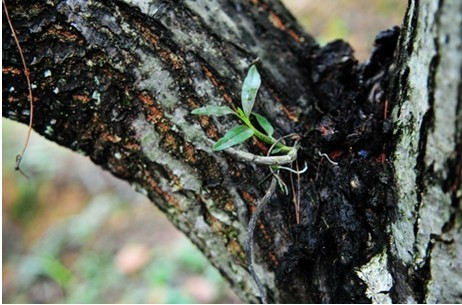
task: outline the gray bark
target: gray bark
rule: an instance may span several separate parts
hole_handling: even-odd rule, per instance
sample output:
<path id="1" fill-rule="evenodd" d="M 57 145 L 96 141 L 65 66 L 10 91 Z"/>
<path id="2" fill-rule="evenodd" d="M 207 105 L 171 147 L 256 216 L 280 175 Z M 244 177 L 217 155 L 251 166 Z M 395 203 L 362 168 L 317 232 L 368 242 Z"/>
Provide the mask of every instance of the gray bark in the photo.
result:
<path id="1" fill-rule="evenodd" d="M 396 80 L 395 98 L 398 103 L 393 112 L 395 122 L 396 146 L 393 163 L 395 171 L 397 204 L 396 220 L 391 223 L 390 258 L 395 264 L 394 272 L 403 273 L 394 283 L 399 302 L 457 303 L 462 300 L 461 185 L 462 168 L 461 164 L 462 134 L 462 3 L 458 1 L 411 1 L 406 17 L 399 51 L 398 70 Z"/>
<path id="2" fill-rule="evenodd" d="M 266 173 L 264 168 L 237 162 L 225 154 L 213 152 L 207 138 L 217 140 L 235 121 L 193 116 L 189 111 L 202 105 L 238 105 L 242 80 L 251 62 L 258 58 L 262 63 L 259 69 L 264 82 L 260 95 L 265 102 L 258 104 L 259 112 L 272 118 L 273 124 L 283 132 L 292 129 L 294 124 L 287 116 L 296 117 L 309 106 L 310 97 L 306 69 L 301 64 L 303 51 L 315 43 L 306 35 L 278 1 L 237 3 L 217 1 L 158 1 L 150 3 L 134 1 L 107 1 L 103 2 L 69 1 L 44 2 L 40 1 L 9 1 L 8 6 L 28 63 L 34 87 L 35 109 L 34 129 L 53 141 L 87 155 L 97 164 L 133 184 L 137 190 L 147 195 L 207 256 L 244 300 L 256 302 L 258 293 L 246 265 L 243 247 L 250 208 L 265 191 L 266 187 L 247 183 L 253 180 L 262 180 Z M 28 122 L 27 88 L 16 48 L 4 21 L 3 94 L 3 115 L 22 122 Z M 271 271 L 267 273 L 268 287 L 273 287 Z"/>
<path id="3" fill-rule="evenodd" d="M 345 44 L 332 44 L 338 49 L 320 48 L 311 37 L 303 32 L 283 6 L 277 0 L 232 2 L 214 1 L 154 1 L 149 4 L 136 1 L 29 1 L 7 2 L 28 63 L 34 87 L 36 117 L 33 128 L 51 140 L 84 154 L 115 175 L 131 183 L 150 198 L 205 254 L 243 300 L 257 303 L 259 294 L 248 270 L 243 249 L 247 224 L 255 204 L 264 194 L 269 182 L 258 184 L 268 173 L 267 168 L 237 161 L 225 153 L 212 152 L 208 139 L 216 140 L 237 122 L 229 118 L 219 119 L 191 115 L 190 110 L 205 105 L 239 106 L 240 87 L 247 68 L 257 57 L 263 83 L 256 111 L 267 116 L 281 136 L 299 130 L 306 131 L 326 113 L 340 113 L 342 99 L 331 109 L 323 100 L 323 84 L 342 84 L 342 97 L 352 96 L 354 101 L 364 95 L 360 89 L 347 87 L 345 78 L 356 78 L 360 71 Z M 279 193 L 274 195 L 258 226 L 255 262 L 269 300 L 275 302 L 462 302 L 461 210 L 462 132 L 461 70 L 462 4 L 457 1 L 428 1 L 410 2 L 400 41 L 391 96 L 393 127 L 392 151 L 387 151 L 390 162 L 378 165 L 371 161 L 373 170 L 383 169 L 384 173 L 370 178 L 371 186 L 355 166 L 357 159 L 350 156 L 339 158 L 339 166 L 331 166 L 316 154 L 307 138 L 298 162 L 308 162 L 311 173 L 301 179 L 302 221 L 296 225 L 290 196 Z M 3 22 L 3 116 L 28 123 L 28 95 L 18 54 L 5 22 Z M 260 155 L 264 150 L 262 143 L 253 140 L 242 148 Z M 323 54 L 331 55 L 334 66 L 321 66 Z M 329 177 L 345 177 L 346 183 L 330 184 Z M 316 149 L 336 151 L 327 144 Z M 353 144 L 342 153 L 357 149 Z"/>

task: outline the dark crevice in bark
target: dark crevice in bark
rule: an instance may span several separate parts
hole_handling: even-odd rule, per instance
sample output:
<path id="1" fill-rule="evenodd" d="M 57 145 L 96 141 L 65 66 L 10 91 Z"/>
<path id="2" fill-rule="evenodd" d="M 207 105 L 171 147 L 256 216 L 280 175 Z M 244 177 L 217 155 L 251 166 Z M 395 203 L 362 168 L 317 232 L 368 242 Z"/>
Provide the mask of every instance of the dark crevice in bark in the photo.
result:
<path id="1" fill-rule="evenodd" d="M 424 264 L 416 270 L 413 276 L 413 291 L 415 296 L 416 302 L 423 304 L 425 300 L 428 293 L 428 283 L 431 278 L 431 261 L 432 255 L 431 257 L 432 250 L 434 246 L 434 242 L 431 238 L 427 244 L 426 251 L 426 258 Z"/>
<path id="2" fill-rule="evenodd" d="M 447 168 L 453 170 L 450 170 L 447 177 L 442 186 L 444 191 L 451 193 L 451 205 L 454 212 L 451 214 L 450 219 L 443 227 L 443 233 L 448 232 L 455 227 L 458 219 L 462 219 L 462 195 L 460 191 L 462 188 L 462 119 L 456 126 L 456 129 L 454 139 L 455 147 L 454 151 L 447 161 Z M 462 116 L 462 78 L 461 76 L 458 86 L 457 104 L 456 113 L 460 119 Z M 462 77 L 462 68 L 460 74 Z"/>
<path id="3" fill-rule="evenodd" d="M 443 234 L 448 232 L 454 229 L 459 219 L 462 219 L 462 194 L 459 192 L 462 188 L 462 123 L 459 122 L 459 124 L 456 128 L 454 140 L 455 147 L 453 152 L 447 161 L 447 167 L 449 170 L 448 174 L 445 180 L 442 184 L 443 191 L 451 194 L 451 206 L 453 211 L 450 216 L 449 220 L 444 225 L 442 229 Z M 459 81 L 456 112 L 459 117 L 462 117 L 462 80 L 460 83 Z M 459 74 L 462 75 L 462 69 Z"/>
<path id="4" fill-rule="evenodd" d="M 390 261 L 391 263 L 390 265 L 393 276 L 393 280 L 394 284 L 390 292 L 391 299 L 393 300 L 393 303 L 406 303 L 406 298 L 405 296 L 409 295 L 412 291 L 412 286 L 408 283 L 412 282 L 408 271 L 408 267 L 404 265 L 404 264 L 401 260 L 392 258 Z"/>
<path id="5" fill-rule="evenodd" d="M 420 4 L 419 0 L 411 2 L 416 7 L 414 8 L 413 8 L 410 0 L 409 2 L 406 13 L 406 19 L 411 13 L 412 15 L 410 22 L 410 26 L 405 28 L 404 30 L 406 30 L 411 31 L 409 35 L 402 35 L 403 39 L 407 39 L 408 42 L 414 41 L 415 38 L 418 32 L 417 29 L 419 17 L 419 13 L 420 11 L 418 8 Z M 402 52 L 401 56 L 408 57 L 414 52 L 414 45 L 411 43 L 404 44 L 404 43 L 400 41 L 399 45 L 404 47 L 406 52 Z M 406 83 L 401 83 L 404 84 Z"/>
<path id="6" fill-rule="evenodd" d="M 312 55 L 312 79 L 318 111 L 305 119 L 305 137 L 302 141 L 303 151 L 298 160 L 308 162 L 309 173 L 302 175 L 302 187 L 301 224 L 291 224 L 293 241 L 276 273 L 279 286 L 290 289 L 288 296 L 306 295 L 304 300 L 312 302 L 369 302 L 364 296 L 365 289 L 355 272 L 355 268 L 364 264 L 373 256 L 383 250 L 388 241 L 385 229 L 389 219 L 383 215 L 389 215 L 394 205 L 391 172 L 385 162 L 391 145 L 390 124 L 384 113 L 385 102 L 389 103 L 387 90 L 390 71 L 399 32 L 397 28 L 378 35 L 374 54 L 366 64 L 358 65 L 353 57 L 350 47 L 342 41 L 333 42 Z M 317 152 L 326 153 L 340 165 L 331 164 L 318 156 Z M 287 297 L 284 302 L 296 302 L 301 299 Z M 295 215 L 295 209 L 289 204 L 290 214 Z M 298 282 L 305 277 L 305 283 Z"/>
<path id="7" fill-rule="evenodd" d="M 429 76 L 427 85 L 428 91 L 428 103 L 429 107 L 422 119 L 421 128 L 419 132 L 418 155 L 417 153 L 415 170 L 417 174 L 416 177 L 416 185 L 417 189 L 416 193 L 417 197 L 417 202 L 416 211 L 419 211 L 422 200 L 422 195 L 427 193 L 428 177 L 434 177 L 435 174 L 432 168 L 427 166 L 425 161 L 428 136 L 434 128 L 434 110 L 435 98 L 433 88 L 435 88 L 435 82 L 436 74 L 439 64 L 438 47 L 436 54 L 432 58 L 429 68 Z M 419 229 L 419 222 L 417 218 L 414 227 L 414 235 L 417 236 Z M 418 270 L 416 272 L 420 273 L 424 270 Z M 424 294 L 420 294 L 423 301 Z M 425 269 L 429 272 L 431 269 Z M 438 46 L 438 42 L 434 45 Z M 427 274 L 424 278 L 428 278 Z M 419 297 L 419 294 L 415 295 Z"/>

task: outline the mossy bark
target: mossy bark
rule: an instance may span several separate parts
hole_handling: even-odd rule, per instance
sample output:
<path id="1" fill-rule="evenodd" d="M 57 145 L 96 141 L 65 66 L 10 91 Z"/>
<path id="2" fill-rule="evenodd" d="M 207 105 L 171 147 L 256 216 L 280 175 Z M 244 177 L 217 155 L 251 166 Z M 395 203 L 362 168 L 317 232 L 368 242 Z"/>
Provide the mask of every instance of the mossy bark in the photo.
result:
<path id="1" fill-rule="evenodd" d="M 34 129 L 49 139 L 86 155 L 111 173 L 129 182 L 146 195 L 200 248 L 246 302 L 257 302 L 259 294 L 247 268 L 243 248 L 247 223 L 258 199 L 262 197 L 268 185 L 266 168 L 239 161 L 222 152 L 212 152 L 209 139 L 216 140 L 237 122 L 231 118 L 216 118 L 191 115 L 190 110 L 206 105 L 239 106 L 240 86 L 250 64 L 256 60 L 263 81 L 256 107 L 257 112 L 265 115 L 276 128 L 276 137 L 296 132 L 301 135 L 300 168 L 306 161 L 310 172 L 300 177 L 300 189 L 295 178 L 283 173 L 282 178 L 289 186 L 292 177 L 295 192 L 278 192 L 273 196 L 258 225 L 254 260 L 270 302 L 460 301 L 462 288 L 456 282 L 462 254 L 460 249 L 461 109 L 461 61 L 455 54 L 460 50 L 461 6 L 450 1 L 410 3 L 395 68 L 392 64 L 397 32 L 390 32 L 377 40 L 376 50 L 368 63 L 358 64 L 346 42 L 337 41 L 321 48 L 297 24 L 292 17 L 277 0 L 232 2 L 213 1 L 157 1 L 150 4 L 137 1 L 8 1 L 8 7 L 29 67 L 34 89 Z M 18 53 L 3 15 L 3 116 L 28 123 L 28 93 Z M 241 148 L 259 154 L 265 153 L 265 144 L 254 139 Z M 387 105 L 393 106 L 394 136 L 385 126 L 391 126 Z M 394 70 L 396 75 L 390 96 L 387 87 Z M 321 153 L 327 153 L 338 165 L 328 163 Z M 298 209 L 292 202 L 298 192 L 301 198 Z"/>

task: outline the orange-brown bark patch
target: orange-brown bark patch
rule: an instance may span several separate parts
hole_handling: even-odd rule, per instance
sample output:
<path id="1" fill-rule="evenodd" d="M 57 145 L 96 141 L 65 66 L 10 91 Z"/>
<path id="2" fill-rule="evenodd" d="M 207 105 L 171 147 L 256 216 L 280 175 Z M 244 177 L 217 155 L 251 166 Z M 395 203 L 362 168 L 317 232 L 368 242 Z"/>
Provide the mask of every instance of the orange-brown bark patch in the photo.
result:
<path id="1" fill-rule="evenodd" d="M 154 35 L 148 28 L 144 26 L 139 26 L 140 30 L 147 40 L 151 42 L 156 48 L 158 47 L 158 43 L 159 39 L 158 36 Z"/>
<path id="2" fill-rule="evenodd" d="M 22 74 L 22 70 L 14 67 L 2 67 L 2 72 L 5 74 L 9 74 L 18 75 Z"/>
<path id="3" fill-rule="evenodd" d="M 107 141 L 108 141 L 112 143 L 116 143 L 120 142 L 121 138 L 115 135 L 113 135 L 108 133 L 104 133 L 100 136 Z"/>
<path id="4" fill-rule="evenodd" d="M 204 65 L 202 65 L 202 67 L 207 77 L 208 78 L 209 78 L 213 85 L 213 86 L 218 88 L 218 82 L 216 78 L 211 71 L 212 70 L 210 70 Z"/>
<path id="5" fill-rule="evenodd" d="M 244 262 L 245 258 L 245 254 L 242 247 L 236 240 L 233 239 L 229 240 L 229 241 L 226 246 L 229 252 L 235 257 L 239 259 L 243 262 Z"/>
<path id="6" fill-rule="evenodd" d="M 228 102 L 226 103 L 233 104 L 232 99 L 230 95 L 231 94 L 226 93 L 225 91 L 223 94 L 224 99 Z"/>
<path id="7" fill-rule="evenodd" d="M 222 234 L 223 232 L 223 225 L 218 219 L 208 212 L 206 214 L 206 218 L 207 222 L 210 226 L 210 227 L 213 232 Z"/>
<path id="8" fill-rule="evenodd" d="M 269 251 L 268 256 L 270 260 L 273 264 L 274 266 L 278 266 L 279 263 L 275 255 L 273 255 L 275 254 L 270 252 Z"/>
<path id="9" fill-rule="evenodd" d="M 162 143 L 163 148 L 167 150 L 175 150 L 175 152 L 178 148 L 177 142 L 174 135 L 170 134 L 171 133 L 167 133 L 164 135 L 164 139 Z"/>
<path id="10" fill-rule="evenodd" d="M 163 117 L 163 113 L 157 108 L 153 106 L 148 108 L 147 120 L 150 122 L 154 123 L 154 124 L 159 122 Z"/>
<path id="11" fill-rule="evenodd" d="M 145 169 L 144 174 L 145 178 L 149 185 L 152 190 L 167 201 L 170 204 L 176 208 L 180 210 L 181 210 L 180 206 L 177 200 L 168 192 L 163 191 L 157 183 L 152 177 L 150 172 L 146 170 Z"/>
<path id="12" fill-rule="evenodd" d="M 143 92 L 139 94 L 139 98 L 145 105 L 150 106 L 154 104 L 154 101 L 152 97 L 146 92 Z"/>
<path id="13" fill-rule="evenodd" d="M 294 122 L 298 122 L 299 121 L 297 116 L 288 109 L 288 108 L 281 104 L 281 107 L 286 116 L 292 121 Z"/>
<path id="14" fill-rule="evenodd" d="M 194 109 L 200 107 L 199 103 L 196 102 L 193 98 L 189 97 L 187 99 L 187 103 L 190 108 Z"/>
<path id="15" fill-rule="evenodd" d="M 218 134 L 217 130 L 215 126 L 209 126 L 211 127 L 207 128 L 206 133 L 208 137 L 214 140 L 218 140 L 219 137 Z"/>
<path id="16" fill-rule="evenodd" d="M 10 103 L 14 103 L 19 101 L 19 99 L 12 96 L 9 96 L 8 99 L 9 104 Z"/>
<path id="17" fill-rule="evenodd" d="M 286 32 L 296 41 L 299 42 L 301 39 L 300 35 L 297 34 L 294 30 L 290 29 Z"/>
<path id="18" fill-rule="evenodd" d="M 139 143 L 135 143 L 131 142 L 133 143 L 128 143 L 124 144 L 124 147 L 129 150 L 140 151 L 141 147 Z"/>
<path id="19" fill-rule="evenodd" d="M 91 98 L 85 95 L 73 95 L 73 100 L 84 103 L 87 103 L 91 101 Z"/>
<path id="20" fill-rule="evenodd" d="M 55 37 L 64 42 L 76 42 L 80 44 L 84 44 L 84 40 L 78 35 L 60 26 L 56 26 L 48 29 L 48 30 L 45 35 L 51 35 L 49 36 Z"/>
<path id="21" fill-rule="evenodd" d="M 273 12 L 269 12 L 269 17 L 272 23 L 279 29 L 283 31 L 287 30 L 286 29 L 286 27 L 283 22 L 282 19 Z"/>
<path id="22" fill-rule="evenodd" d="M 256 138 L 254 138 L 254 142 L 257 147 L 261 150 L 263 154 L 267 154 L 268 150 L 268 148 L 266 144 L 260 140 Z"/>
<path id="23" fill-rule="evenodd" d="M 234 202 L 231 200 L 227 200 L 225 205 L 224 205 L 223 209 L 228 212 L 234 212 L 235 210 Z"/>
<path id="24" fill-rule="evenodd" d="M 184 151 L 184 155 L 189 164 L 195 164 L 197 161 L 195 156 L 196 152 L 194 146 L 188 143 L 185 143 L 183 153 Z"/>
<path id="25" fill-rule="evenodd" d="M 163 120 L 157 124 L 156 127 L 156 128 L 161 134 L 166 133 L 170 130 L 170 125 L 164 120 Z"/>

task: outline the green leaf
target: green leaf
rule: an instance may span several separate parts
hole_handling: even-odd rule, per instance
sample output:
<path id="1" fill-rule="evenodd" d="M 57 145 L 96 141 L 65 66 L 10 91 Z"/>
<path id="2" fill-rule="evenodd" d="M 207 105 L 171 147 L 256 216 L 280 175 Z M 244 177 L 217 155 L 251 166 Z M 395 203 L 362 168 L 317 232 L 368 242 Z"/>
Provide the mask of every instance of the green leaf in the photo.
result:
<path id="1" fill-rule="evenodd" d="M 268 136 L 272 136 L 274 132 L 274 129 L 267 119 L 263 116 L 256 113 L 251 113 L 254 115 L 258 122 L 260 126 L 261 126 Z"/>
<path id="2" fill-rule="evenodd" d="M 191 113 L 191 114 L 202 115 L 210 115 L 221 116 L 231 114 L 235 114 L 235 110 L 234 112 L 230 107 L 226 106 L 205 106 L 207 107 L 202 107 L 194 109 Z"/>
<path id="3" fill-rule="evenodd" d="M 72 272 L 66 267 L 58 260 L 54 258 L 50 257 L 51 258 L 42 258 L 41 260 L 43 271 L 50 277 L 63 287 L 67 285 L 72 278 Z"/>
<path id="4" fill-rule="evenodd" d="M 213 150 L 217 151 L 226 149 L 232 146 L 242 143 L 254 135 L 254 131 L 248 127 L 243 125 L 240 125 L 233 128 L 226 133 L 222 138 L 217 141 L 213 147 Z"/>
<path id="5" fill-rule="evenodd" d="M 241 93 L 241 101 L 243 110 L 246 116 L 249 117 L 252 111 L 259 88 L 261 84 L 261 79 L 257 69 L 255 65 L 252 65 L 250 68 L 246 77 L 244 80 Z"/>
<path id="6" fill-rule="evenodd" d="M 280 148 L 274 148 L 273 151 L 272 149 L 270 154 L 276 154 L 282 151 L 282 147 L 278 147 Z"/>

